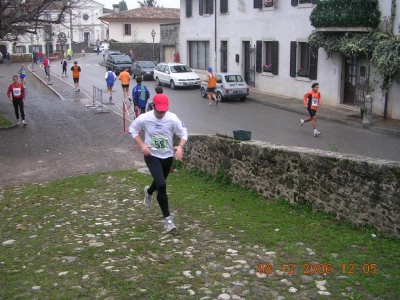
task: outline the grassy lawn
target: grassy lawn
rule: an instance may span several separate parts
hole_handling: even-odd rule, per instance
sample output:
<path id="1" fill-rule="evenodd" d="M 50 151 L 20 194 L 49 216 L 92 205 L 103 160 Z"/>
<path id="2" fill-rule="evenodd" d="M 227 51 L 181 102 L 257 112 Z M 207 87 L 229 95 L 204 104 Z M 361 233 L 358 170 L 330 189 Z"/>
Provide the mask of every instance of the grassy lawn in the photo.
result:
<path id="1" fill-rule="evenodd" d="M 272 202 L 253 192 L 228 183 L 227 177 L 220 173 L 217 181 L 201 172 L 182 170 L 172 173 L 168 179 L 168 190 L 171 210 L 179 230 L 174 234 L 164 234 L 160 209 L 156 200 L 150 208 L 143 207 L 143 187 L 150 182 L 151 176 L 131 170 L 71 178 L 43 184 L 34 184 L 4 188 L 0 195 L 0 299 L 197 299 L 208 296 L 213 299 L 233 288 L 232 282 L 239 282 L 250 292 L 242 297 L 246 299 L 275 299 L 269 296 L 259 297 L 251 287 L 263 288 L 267 294 L 274 290 L 287 299 L 297 299 L 302 291 L 317 292 L 315 280 L 326 280 L 327 299 L 366 299 L 371 296 L 387 299 L 400 299 L 399 279 L 400 251 L 400 239 L 379 234 L 373 227 L 356 228 L 347 223 L 338 222 L 328 215 L 314 212 L 308 207 L 292 206 L 282 199 Z M 288 286 L 282 286 L 282 279 L 290 280 L 299 291 L 291 294 Z M 311 275 L 315 281 L 303 283 L 301 275 Z M 262 271 L 267 276 L 257 276 L 257 271 Z M 229 273 L 229 278 L 222 277 L 222 273 Z"/>

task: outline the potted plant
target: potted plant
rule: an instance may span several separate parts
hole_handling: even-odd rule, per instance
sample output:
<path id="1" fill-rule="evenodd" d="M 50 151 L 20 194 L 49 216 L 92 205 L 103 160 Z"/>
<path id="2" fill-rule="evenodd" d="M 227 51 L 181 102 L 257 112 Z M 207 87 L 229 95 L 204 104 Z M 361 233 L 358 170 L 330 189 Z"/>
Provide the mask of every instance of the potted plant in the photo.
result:
<path id="1" fill-rule="evenodd" d="M 309 70 L 307 70 L 303 68 L 299 68 L 297 72 L 297 76 L 302 77 L 309 77 Z"/>
<path id="2" fill-rule="evenodd" d="M 264 64 L 263 67 L 263 72 L 272 72 L 272 64 Z"/>
<path id="3" fill-rule="evenodd" d="M 273 0 L 265 0 L 264 6 L 267 7 L 273 7 Z"/>

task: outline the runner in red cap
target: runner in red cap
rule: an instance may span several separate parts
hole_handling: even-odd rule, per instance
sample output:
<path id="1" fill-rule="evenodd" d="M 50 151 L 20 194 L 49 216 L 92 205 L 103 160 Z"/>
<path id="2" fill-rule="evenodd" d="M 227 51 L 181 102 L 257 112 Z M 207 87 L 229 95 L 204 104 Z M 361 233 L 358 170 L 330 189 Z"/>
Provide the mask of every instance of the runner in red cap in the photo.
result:
<path id="1" fill-rule="evenodd" d="M 154 192 L 157 192 L 157 199 L 164 217 L 164 223 L 166 231 L 170 232 L 177 229 L 169 212 L 168 197 L 166 189 L 166 182 L 174 157 L 178 160 L 182 160 L 184 146 L 188 139 L 187 129 L 177 115 L 169 111 L 169 103 L 168 96 L 164 94 L 156 94 L 153 99 L 153 110 L 146 112 L 133 121 L 129 127 L 129 132 L 138 144 L 144 157 L 145 162 L 153 178 L 151 185 L 144 188 L 144 204 L 149 207 L 151 205 Z M 180 139 L 178 146 L 173 146 L 173 137 L 175 133 Z M 139 134 L 143 130 L 145 133 L 145 141 L 142 140 Z"/>

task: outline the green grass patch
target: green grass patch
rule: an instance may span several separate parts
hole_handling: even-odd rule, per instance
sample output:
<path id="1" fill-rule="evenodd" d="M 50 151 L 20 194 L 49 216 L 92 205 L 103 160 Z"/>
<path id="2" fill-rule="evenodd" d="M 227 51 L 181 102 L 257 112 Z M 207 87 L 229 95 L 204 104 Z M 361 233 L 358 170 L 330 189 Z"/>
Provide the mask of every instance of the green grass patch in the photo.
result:
<path id="1" fill-rule="evenodd" d="M 150 209 L 143 206 L 143 187 L 151 182 L 151 177 L 133 170 L 69 178 L 44 184 L 31 184 L 3 189 L 0 204 L 0 242 L 15 240 L 11 245 L 0 245 L 0 299 L 135 299 L 197 299 L 208 296 L 214 299 L 224 292 L 233 295 L 234 282 L 241 282 L 247 299 L 260 299 L 253 287 L 275 290 L 286 299 L 295 299 L 302 292 L 318 293 L 315 283 L 301 283 L 300 275 L 313 276 L 314 280 L 327 280 L 326 288 L 331 294 L 328 299 L 366 299 L 371 296 L 386 299 L 400 299 L 398 266 L 400 262 L 399 250 L 400 242 L 397 237 L 379 235 L 373 227 L 356 227 L 346 222 L 337 222 L 331 215 L 312 211 L 311 206 L 290 205 L 283 198 L 272 202 L 252 191 L 230 183 L 229 176 L 220 169 L 215 179 L 200 170 L 187 171 L 176 164 L 176 172 L 169 175 L 167 188 L 171 210 L 179 229 L 176 234 L 164 234 L 161 212 L 156 199 Z M 271 266 L 276 273 L 276 277 L 258 278 L 255 274 L 260 264 Z M 289 279 L 300 290 L 295 294 L 289 293 L 288 287 L 282 287 L 280 279 Z M 222 273 L 230 273 L 230 278 L 223 278 Z M 293 274 L 281 274 L 282 269 Z M 377 234 L 377 238 L 371 238 L 372 233 Z"/>
<path id="2" fill-rule="evenodd" d="M 8 127 L 12 125 L 14 124 L 7 119 L 1 115 L 0 116 L 0 128 L 7 127 Z"/>

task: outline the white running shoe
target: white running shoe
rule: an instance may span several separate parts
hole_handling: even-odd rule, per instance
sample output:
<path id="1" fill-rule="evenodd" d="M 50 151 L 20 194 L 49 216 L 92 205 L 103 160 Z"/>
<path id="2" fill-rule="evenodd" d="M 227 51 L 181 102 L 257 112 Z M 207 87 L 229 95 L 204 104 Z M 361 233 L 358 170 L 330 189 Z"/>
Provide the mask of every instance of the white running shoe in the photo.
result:
<path id="1" fill-rule="evenodd" d="M 144 191 L 145 196 L 144 201 L 144 205 L 148 207 L 150 207 L 152 202 L 152 199 L 153 195 L 148 194 L 147 191 L 148 190 L 150 186 L 146 185 L 148 186 L 145 186 Z"/>
<path id="2" fill-rule="evenodd" d="M 304 119 L 301 119 L 301 126 L 305 125 L 304 124 Z"/>
<path id="3" fill-rule="evenodd" d="M 168 217 L 164 219 L 165 225 L 164 223 L 165 229 L 168 232 L 170 232 L 177 229 L 174 223 L 173 224 L 173 220 L 171 216 Z"/>
<path id="4" fill-rule="evenodd" d="M 213 104 L 211 103 L 208 104 L 211 106 L 213 106 Z"/>
<path id="5" fill-rule="evenodd" d="M 17 125 L 20 125 L 20 119 L 17 120 Z"/>
<path id="6" fill-rule="evenodd" d="M 322 132 L 320 132 L 316 130 L 314 130 L 314 136 L 316 137 L 322 134 L 320 133 Z"/>
<path id="7" fill-rule="evenodd" d="M 22 120 L 22 123 L 24 127 L 27 125 L 26 121 L 24 120 Z"/>

